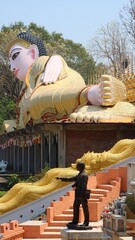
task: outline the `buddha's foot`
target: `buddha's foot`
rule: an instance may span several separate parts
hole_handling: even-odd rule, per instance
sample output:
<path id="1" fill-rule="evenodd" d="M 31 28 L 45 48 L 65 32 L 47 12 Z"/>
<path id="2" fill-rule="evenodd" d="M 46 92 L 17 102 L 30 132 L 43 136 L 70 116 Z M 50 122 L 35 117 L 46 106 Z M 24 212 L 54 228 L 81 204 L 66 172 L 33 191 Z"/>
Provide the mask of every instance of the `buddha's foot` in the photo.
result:
<path id="1" fill-rule="evenodd" d="M 125 100 L 127 97 L 126 93 L 126 89 L 125 84 L 121 81 L 109 75 L 102 75 L 101 78 L 99 86 L 100 86 L 101 96 L 101 105 L 104 106 L 112 106 L 116 104 L 118 102 Z"/>
<path id="2" fill-rule="evenodd" d="M 89 106 L 85 106 L 77 109 L 77 111 L 71 114 L 70 115 L 70 122 L 86 122 L 84 123 L 91 122 L 101 122 L 105 123 L 105 122 L 109 123 L 114 123 L 118 122 L 123 123 L 129 123 L 134 121 L 135 117 L 135 107 L 131 103 L 125 102 L 119 102 L 114 105 L 116 106 L 110 107 L 104 107 L 98 106 L 100 107 Z"/>

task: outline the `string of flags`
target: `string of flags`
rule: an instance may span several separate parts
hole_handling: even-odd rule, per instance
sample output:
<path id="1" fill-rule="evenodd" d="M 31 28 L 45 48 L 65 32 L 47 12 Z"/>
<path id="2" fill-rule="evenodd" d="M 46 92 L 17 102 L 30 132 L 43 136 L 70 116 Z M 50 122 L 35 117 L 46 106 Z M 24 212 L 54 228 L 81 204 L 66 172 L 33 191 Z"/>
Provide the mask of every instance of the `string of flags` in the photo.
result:
<path id="1" fill-rule="evenodd" d="M 19 137 L 15 139 L 11 138 L 5 142 L 6 143 L 0 145 L 1 148 L 4 149 L 8 147 L 14 145 L 12 146 L 26 147 L 31 146 L 36 144 L 40 144 L 41 142 L 41 136 L 39 135 L 40 136 L 30 137 L 32 136 L 25 138 L 21 138 Z"/>
<path id="2" fill-rule="evenodd" d="M 0 143 L 0 148 L 4 149 L 10 146 L 13 146 L 26 147 L 34 145 L 41 144 L 41 135 L 37 135 L 39 136 L 33 136 L 21 137 L 11 138 L 7 140 L 6 141 L 5 143 L 1 144 Z M 58 143 L 58 136 L 57 134 L 53 134 L 51 139 L 51 143 L 54 144 Z M 43 135 L 43 137 L 45 144 L 49 144 L 49 135 Z"/>

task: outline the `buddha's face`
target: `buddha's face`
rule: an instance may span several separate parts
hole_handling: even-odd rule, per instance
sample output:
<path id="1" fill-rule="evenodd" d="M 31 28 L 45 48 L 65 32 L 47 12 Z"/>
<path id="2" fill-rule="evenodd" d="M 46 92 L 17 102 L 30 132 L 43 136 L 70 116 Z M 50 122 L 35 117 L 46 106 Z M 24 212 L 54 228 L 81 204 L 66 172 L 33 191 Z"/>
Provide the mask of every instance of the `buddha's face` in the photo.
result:
<path id="1" fill-rule="evenodd" d="M 36 45 L 30 45 L 30 47 L 28 48 L 25 47 L 20 44 L 15 43 L 10 49 L 9 54 L 10 68 L 14 75 L 20 80 L 24 82 L 27 74 L 27 72 L 29 68 L 33 63 L 38 56 L 38 50 Z"/>

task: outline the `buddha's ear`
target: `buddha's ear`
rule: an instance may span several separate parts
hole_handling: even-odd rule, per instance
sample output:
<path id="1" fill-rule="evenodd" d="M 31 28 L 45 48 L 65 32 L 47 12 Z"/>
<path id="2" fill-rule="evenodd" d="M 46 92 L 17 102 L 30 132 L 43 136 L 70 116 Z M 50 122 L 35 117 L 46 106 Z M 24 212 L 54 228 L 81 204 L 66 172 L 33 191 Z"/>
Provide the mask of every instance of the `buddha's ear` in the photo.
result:
<path id="1" fill-rule="evenodd" d="M 30 45 L 29 49 L 32 59 L 35 59 L 39 57 L 39 51 L 37 45 L 33 44 L 31 45 Z"/>

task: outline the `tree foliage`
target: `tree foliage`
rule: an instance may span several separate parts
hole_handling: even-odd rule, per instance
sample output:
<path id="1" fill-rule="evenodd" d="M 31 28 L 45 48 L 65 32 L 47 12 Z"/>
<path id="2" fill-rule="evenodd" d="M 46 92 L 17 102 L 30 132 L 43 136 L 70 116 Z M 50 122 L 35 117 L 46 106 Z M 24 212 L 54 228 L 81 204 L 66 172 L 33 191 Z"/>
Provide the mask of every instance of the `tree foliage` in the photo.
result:
<path id="1" fill-rule="evenodd" d="M 120 18 L 122 22 L 122 24 L 126 33 L 129 37 L 130 40 L 133 45 L 134 48 L 135 42 L 135 0 L 129 0 L 129 4 L 124 6 L 122 10 L 120 12 Z"/>
<path id="2" fill-rule="evenodd" d="M 129 54 L 127 38 L 126 37 L 122 31 L 122 29 L 119 23 L 117 22 L 111 22 L 106 25 L 106 26 L 99 29 L 97 36 L 90 40 L 89 49 L 90 52 L 96 60 L 97 61 L 101 61 L 105 63 L 110 69 L 111 74 L 115 76 L 117 76 L 117 74 L 121 74 L 123 70 L 123 63 L 127 57 L 128 52 Z"/>
<path id="3" fill-rule="evenodd" d="M 17 31 L 6 27 L 2 27 L 2 31 L 0 33 L 0 96 L 4 98 L 8 98 L 7 97 L 12 99 L 15 101 L 19 93 L 20 89 L 20 82 L 14 77 L 9 68 L 8 54 L 7 50 L 7 46 L 14 37 L 16 36 L 17 32 Z"/>
<path id="4" fill-rule="evenodd" d="M 14 119 L 15 119 L 15 105 L 16 105 L 14 101 L 12 99 L 8 98 L 3 97 L 5 98 L 0 98 L 0 126 L 2 126 L 3 120 Z"/>

